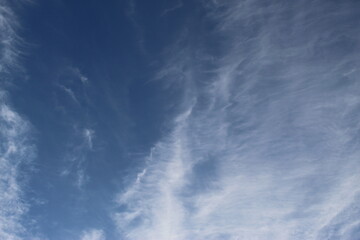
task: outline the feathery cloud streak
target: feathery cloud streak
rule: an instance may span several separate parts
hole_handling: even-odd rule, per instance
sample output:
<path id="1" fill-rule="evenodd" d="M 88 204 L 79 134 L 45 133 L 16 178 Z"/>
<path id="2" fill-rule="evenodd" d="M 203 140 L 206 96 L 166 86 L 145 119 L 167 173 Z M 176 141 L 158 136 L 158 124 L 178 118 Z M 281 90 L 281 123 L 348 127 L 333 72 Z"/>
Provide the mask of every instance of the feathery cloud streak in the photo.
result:
<path id="1" fill-rule="evenodd" d="M 22 185 L 19 181 L 20 175 L 22 174 L 19 170 L 20 166 L 27 163 L 33 158 L 33 148 L 29 141 L 28 134 L 30 129 L 28 123 L 23 119 L 9 106 L 4 92 L 0 92 L 0 98 L 1 102 L 0 107 L 0 136 L 1 140 L 0 157 L 0 177 L 0 190 L 1 194 L 0 201 L 0 205 L 1 209 L 0 214 L 0 238 L 5 239 L 21 239 L 19 236 L 25 231 L 21 223 L 21 217 L 27 212 L 27 206 L 22 197 L 23 195 Z"/>
<path id="2" fill-rule="evenodd" d="M 29 123 L 25 120 L 11 107 L 8 95 L 5 90 L 0 88 L 0 239 L 16 240 L 21 239 L 26 232 L 22 219 L 23 215 L 27 212 L 28 207 L 23 198 L 24 196 L 23 187 L 20 179 L 24 179 L 24 172 L 20 171 L 20 167 L 29 163 L 34 156 L 34 148 L 29 137 L 30 129 Z M 6 1 L 0 1 L 0 28 L 1 34 L 0 38 L 1 42 L 0 63 L 0 85 L 6 85 L 11 79 L 11 71 L 17 66 L 17 51 L 15 46 L 18 38 L 16 35 L 14 28 L 17 23 L 14 15 L 8 6 Z"/>
<path id="3" fill-rule="evenodd" d="M 113 216 L 120 231 L 127 239 L 253 239 L 257 240 L 274 239 L 353 239 L 359 232 L 359 191 L 360 171 L 358 143 L 360 105 L 358 71 L 359 56 L 355 53 L 359 48 L 358 34 L 353 26 L 357 26 L 356 10 L 359 4 L 349 1 L 338 3 L 323 1 L 273 1 L 267 2 L 251 0 L 243 1 L 207 2 L 208 20 L 216 23 L 214 35 L 220 37 L 221 56 L 210 58 L 211 64 L 189 64 L 190 52 L 176 57 L 170 56 L 170 66 L 161 71 L 161 76 L 169 81 L 175 81 L 177 88 L 181 87 L 183 92 L 181 100 L 182 112 L 174 121 L 174 130 L 153 148 L 146 162 L 146 168 L 138 174 L 136 181 L 116 197 L 120 210 Z M 207 59 L 205 53 L 199 61 Z"/>

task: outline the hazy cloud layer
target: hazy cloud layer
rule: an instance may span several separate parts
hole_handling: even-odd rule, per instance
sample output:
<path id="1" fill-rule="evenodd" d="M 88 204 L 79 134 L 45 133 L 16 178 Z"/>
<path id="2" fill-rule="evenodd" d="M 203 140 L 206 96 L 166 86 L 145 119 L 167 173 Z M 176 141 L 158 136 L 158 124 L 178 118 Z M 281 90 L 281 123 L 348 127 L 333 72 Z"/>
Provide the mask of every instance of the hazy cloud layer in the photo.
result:
<path id="1" fill-rule="evenodd" d="M 169 56 L 170 64 L 159 72 L 163 81 L 175 82 L 175 86 L 183 92 L 180 102 L 181 112 L 175 121 L 172 133 L 154 146 L 144 169 L 138 174 L 134 183 L 116 197 L 120 210 L 113 217 L 121 233 L 128 239 L 299 239 L 354 239 L 360 226 L 358 214 L 360 170 L 358 145 L 360 97 L 360 84 L 357 74 L 359 67 L 359 41 L 355 21 L 358 4 L 348 1 L 341 2 L 315 1 L 272 1 L 268 2 L 251 0 L 247 1 L 213 1 L 206 4 L 209 13 L 208 20 L 217 23 L 213 34 L 223 39 L 220 43 L 221 55 L 211 58 L 204 54 L 199 59 L 210 59 L 211 65 L 189 61 L 191 52 L 182 54 L 182 49 L 175 46 L 172 52 L 179 53 L 177 57 Z"/>
<path id="2" fill-rule="evenodd" d="M 0 1 L 0 239 L 13 240 L 31 239 L 134 240 L 356 240 L 360 233 L 360 150 L 359 146 L 360 116 L 359 45 L 360 4 L 355 1 L 299 0 L 215 0 L 150 2 L 146 1 L 91 1 L 41 1 L 30 11 L 17 1 Z M 23 44 L 17 30 L 30 40 L 27 56 L 19 54 Z M 24 24 L 19 24 L 13 10 L 18 9 Z M 27 172 L 37 168 L 31 182 Z M 37 129 L 35 148 L 32 123 Z M 27 79 L 17 84 L 21 74 Z M 36 165 L 32 162 L 38 150 Z M 21 69 L 30 68 L 26 75 Z"/>
<path id="3" fill-rule="evenodd" d="M 9 84 L 11 80 L 12 72 L 17 64 L 17 57 L 18 53 L 16 49 L 17 37 L 14 29 L 17 23 L 15 17 L 5 1 L 0 1 L 0 29 L 1 33 L 0 37 L 1 43 L 0 58 L 0 153 L 0 239 L 14 240 L 21 239 L 26 232 L 24 225 L 23 216 L 28 211 L 28 206 L 24 198 L 23 182 L 26 178 L 20 169 L 30 162 L 34 156 L 34 149 L 30 140 L 30 127 L 28 122 L 14 110 L 10 103 L 8 93 L 2 87 Z"/>

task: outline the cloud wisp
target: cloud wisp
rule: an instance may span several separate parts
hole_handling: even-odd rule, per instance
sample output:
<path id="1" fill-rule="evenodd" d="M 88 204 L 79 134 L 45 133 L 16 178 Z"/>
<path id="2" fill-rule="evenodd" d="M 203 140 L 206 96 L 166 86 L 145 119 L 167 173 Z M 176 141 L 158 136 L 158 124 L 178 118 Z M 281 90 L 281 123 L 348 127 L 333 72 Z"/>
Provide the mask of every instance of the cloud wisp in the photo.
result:
<path id="1" fill-rule="evenodd" d="M 16 46 L 19 39 L 16 35 L 15 27 L 17 24 L 14 14 L 8 5 L 7 1 L 0 1 L 0 28 L 1 34 L 0 38 L 1 42 L 0 59 L 0 160 L 0 239 L 16 240 L 21 239 L 27 232 L 23 218 L 28 209 L 27 203 L 24 199 L 24 185 L 23 180 L 26 179 L 25 174 L 21 169 L 34 158 L 35 150 L 30 138 L 31 129 L 30 124 L 18 113 L 14 109 L 11 105 L 8 92 L 2 87 L 10 84 L 12 76 L 12 72 L 17 66 L 17 59 L 18 53 Z"/>
<path id="2" fill-rule="evenodd" d="M 103 231 L 98 229 L 93 229 L 85 231 L 84 231 L 82 235 L 81 240 L 106 240 L 105 235 Z"/>
<path id="3" fill-rule="evenodd" d="M 251 0 L 247 1 L 225 1 L 221 4 L 216 1 L 207 4 L 209 21 L 215 22 L 214 35 L 221 36 L 222 53 L 214 59 L 211 68 L 205 65 L 188 63 L 189 57 L 177 57 L 173 69 L 184 69 L 181 81 L 185 80 L 191 84 L 177 84 L 186 92 L 181 99 L 182 109 L 175 121 L 173 131 L 153 148 L 146 162 L 146 167 L 138 174 L 133 183 L 117 196 L 118 211 L 113 217 L 119 230 L 125 239 L 195 239 L 252 239 L 256 240 L 277 239 L 308 239 L 312 240 L 337 239 L 352 240 L 359 232 L 359 211 L 357 207 L 360 196 L 360 171 L 358 142 L 360 106 L 358 70 L 359 56 L 355 53 L 359 48 L 358 34 L 354 28 L 357 4 L 349 2 L 337 3 L 325 1 L 301 1 L 294 3 L 286 1 L 273 1 L 267 2 Z M 191 77 L 194 73 L 203 78 Z"/>
<path id="4" fill-rule="evenodd" d="M 16 48 L 16 44 L 18 43 L 18 37 L 15 30 L 17 23 L 15 16 L 11 9 L 8 5 L 7 1 L 4 0 L 0 2 L 0 28 L 2 33 L 1 38 L 0 63 L 1 63 L 0 67 L 0 71 L 2 75 L 9 74 L 10 69 L 17 65 L 18 52 Z"/>
<path id="5" fill-rule="evenodd" d="M 183 2 L 180 0 L 175 4 L 176 5 L 167 8 L 163 11 L 162 16 L 164 16 L 183 7 Z"/>
<path id="6" fill-rule="evenodd" d="M 66 120 L 63 121 L 66 128 L 70 129 L 67 142 L 64 151 L 64 163 L 60 173 L 61 177 L 69 177 L 73 178 L 74 185 L 80 189 L 81 189 L 87 181 L 88 183 L 89 177 L 86 173 L 86 161 L 89 153 L 94 150 L 95 129 L 94 131 L 90 126 L 89 108 L 91 108 L 92 103 L 88 95 L 88 91 L 91 86 L 89 78 L 82 73 L 79 68 L 70 66 L 62 67 L 54 81 L 55 88 L 54 97 L 56 107 Z"/>
<path id="7" fill-rule="evenodd" d="M 9 106 L 5 92 L 0 92 L 0 137 L 1 141 L 0 156 L 0 177 L 0 190 L 1 194 L 0 201 L 0 239 L 19 239 L 26 232 L 22 224 L 22 217 L 27 211 L 28 207 L 23 198 L 23 188 L 22 183 L 18 180 L 24 178 L 23 173 L 18 169 L 23 165 L 28 163 L 34 156 L 34 150 L 31 144 L 28 136 L 30 129 L 29 124 L 17 113 Z"/>
<path id="8" fill-rule="evenodd" d="M 60 175 L 64 177 L 70 176 L 74 178 L 74 185 L 80 189 L 89 181 L 89 177 L 86 173 L 86 163 L 88 154 L 94 150 L 93 146 L 93 142 L 95 137 L 95 131 L 89 128 L 85 128 L 81 130 L 74 126 L 74 134 L 72 138 L 71 143 L 68 147 L 69 148 L 66 153 L 64 157 L 66 162 L 66 166 L 62 170 Z"/>

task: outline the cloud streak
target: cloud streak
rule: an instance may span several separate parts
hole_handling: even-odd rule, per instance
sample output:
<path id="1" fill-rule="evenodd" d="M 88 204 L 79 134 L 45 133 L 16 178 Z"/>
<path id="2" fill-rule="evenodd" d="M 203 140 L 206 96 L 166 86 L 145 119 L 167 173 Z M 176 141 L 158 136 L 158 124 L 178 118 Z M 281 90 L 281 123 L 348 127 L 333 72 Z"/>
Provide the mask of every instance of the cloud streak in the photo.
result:
<path id="1" fill-rule="evenodd" d="M 18 38 L 15 31 L 15 28 L 17 24 L 15 17 L 12 11 L 8 6 L 7 1 L 0 1 L 0 28 L 2 32 L 1 40 L 1 44 L 0 69 L 1 74 L 9 73 L 10 69 L 17 65 L 17 60 L 18 52 L 15 46 L 17 43 Z"/>
<path id="2" fill-rule="evenodd" d="M 163 11 L 162 16 L 164 16 L 170 13 L 171 12 L 176 11 L 176 10 L 181 8 L 182 6 L 183 8 L 183 2 L 180 0 L 174 5 L 175 6 L 169 7 L 167 8 Z"/>
<path id="3" fill-rule="evenodd" d="M 81 239 L 82 240 L 105 240 L 105 235 L 103 231 L 102 230 L 94 229 L 90 229 L 92 230 L 85 231 L 82 236 Z"/>
<path id="4" fill-rule="evenodd" d="M 30 162 L 34 158 L 35 150 L 31 142 L 30 134 L 31 128 L 28 122 L 14 110 L 10 103 L 8 94 L 4 89 L 0 88 L 0 210 L 0 239 L 16 240 L 21 239 L 28 230 L 24 227 L 23 218 L 29 208 L 24 198 L 24 187 L 21 179 L 25 179 L 24 172 L 19 169 Z M 17 60 L 18 52 L 16 48 L 18 37 L 16 36 L 15 27 L 17 23 L 14 15 L 6 1 L 0 1 L 0 30 L 2 33 L 0 37 L 1 42 L 0 59 L 0 65 L 1 87 L 7 85 L 11 80 L 12 72 L 17 66 Z"/>
<path id="5" fill-rule="evenodd" d="M 67 66 L 69 67 L 62 68 L 55 80 L 56 91 L 54 93 L 54 98 L 56 102 L 57 109 L 61 110 L 65 118 L 64 125 L 71 128 L 64 151 L 64 162 L 65 162 L 60 174 L 63 177 L 72 177 L 74 180 L 74 185 L 81 189 L 90 178 L 86 173 L 86 162 L 89 152 L 93 151 L 94 149 L 95 130 L 86 126 L 90 125 L 89 109 L 91 108 L 92 104 L 88 95 L 88 88 L 91 87 L 91 81 L 81 72 L 79 68 Z"/>
<path id="6" fill-rule="evenodd" d="M 94 150 L 93 142 L 95 137 L 95 131 L 89 128 L 85 128 L 81 130 L 76 126 L 74 126 L 75 133 L 72 137 L 71 142 L 64 158 L 67 164 L 61 172 L 60 176 L 66 177 L 71 176 L 75 178 L 74 185 L 80 189 L 89 181 L 89 177 L 86 173 L 86 164 L 87 158 L 89 153 Z"/>
<path id="7" fill-rule="evenodd" d="M 180 102 L 182 107 L 170 134 L 154 146 L 146 162 L 146 167 L 137 175 L 136 180 L 116 197 L 120 210 L 113 217 L 122 235 L 127 239 L 253 239 L 257 240 L 274 239 L 354 239 L 359 228 L 359 212 L 356 207 L 360 198 L 358 183 L 360 179 L 358 140 L 360 99 L 358 95 L 360 88 L 356 75 L 359 59 L 356 52 L 360 45 L 354 28 L 357 3 L 333 3 L 325 1 L 302 1 L 295 3 L 284 1 L 272 1 L 268 3 L 253 0 L 245 1 L 208 2 L 208 20 L 216 23 L 214 35 L 222 37 L 220 55 L 213 58 L 212 65 L 189 63 L 190 54 L 172 59 L 173 69 L 184 69 L 181 80 L 189 83 L 179 85 L 186 94 L 181 95 Z"/>
<path id="8" fill-rule="evenodd" d="M 28 136 L 29 126 L 27 122 L 23 119 L 7 104 L 7 100 L 4 92 L 0 92 L 0 98 L 1 102 L 0 107 L 0 137 L 1 141 L 0 156 L 0 172 L 0 190 L 1 194 L 0 201 L 0 206 L 2 210 L 0 212 L 0 238 L 5 239 L 21 239 L 20 236 L 26 231 L 22 225 L 22 216 L 26 213 L 28 208 L 26 203 L 23 199 L 23 189 L 19 179 L 23 173 L 19 171 L 19 167 L 29 162 L 33 156 L 33 148 L 29 142 Z"/>

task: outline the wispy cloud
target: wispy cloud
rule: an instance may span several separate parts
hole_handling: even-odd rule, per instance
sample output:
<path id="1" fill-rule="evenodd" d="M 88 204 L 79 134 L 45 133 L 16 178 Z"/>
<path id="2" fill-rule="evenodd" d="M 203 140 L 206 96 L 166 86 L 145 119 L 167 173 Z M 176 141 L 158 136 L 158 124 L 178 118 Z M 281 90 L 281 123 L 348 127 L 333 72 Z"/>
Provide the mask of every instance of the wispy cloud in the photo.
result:
<path id="1" fill-rule="evenodd" d="M 95 131 L 91 129 L 85 128 L 83 131 L 83 135 L 89 149 L 92 150 L 93 148 L 93 140 L 95 136 Z"/>
<path id="2" fill-rule="evenodd" d="M 163 11 L 162 16 L 167 15 L 165 14 L 169 14 L 169 13 L 181 8 L 182 6 L 183 8 L 183 2 L 180 0 L 178 0 L 175 5 L 167 8 Z"/>
<path id="3" fill-rule="evenodd" d="M 82 235 L 81 240 L 105 240 L 105 235 L 103 231 L 103 230 L 96 229 L 93 229 L 85 231 Z"/>
<path id="4" fill-rule="evenodd" d="M 144 30 L 137 18 L 137 1 L 135 0 L 129 0 L 128 3 L 128 7 L 126 13 L 126 14 L 134 29 L 136 37 L 137 37 L 137 43 L 140 53 L 143 54 L 144 57 L 149 57 L 149 54 L 146 48 L 145 43 Z"/>
<path id="5" fill-rule="evenodd" d="M 86 107 L 89 103 L 89 99 L 87 93 L 87 89 L 90 83 L 89 79 L 76 67 L 66 67 L 60 71 L 59 76 L 55 80 L 55 85 L 72 100 L 72 102 L 76 104 L 77 107 Z M 58 105 L 65 105 L 61 99 L 58 99 Z"/>
<path id="6" fill-rule="evenodd" d="M 81 105 L 80 104 L 75 94 L 72 89 L 67 87 L 63 85 L 59 85 L 59 87 L 74 101 L 77 105 Z"/>
<path id="7" fill-rule="evenodd" d="M 0 89 L 0 239 L 16 240 L 21 239 L 27 232 L 24 224 L 23 218 L 28 209 L 27 203 L 24 199 L 24 187 L 20 179 L 25 179 L 25 172 L 20 170 L 33 159 L 35 153 L 30 136 L 30 126 L 28 122 L 11 106 L 8 94 L 5 89 Z M 11 80 L 12 72 L 17 66 L 17 60 L 18 52 L 16 47 L 19 39 L 15 31 L 15 27 L 17 23 L 15 16 L 8 6 L 7 1 L 0 1 L 0 29 L 1 33 L 0 40 L 0 77 L 1 75 L 0 85 L 3 87 L 5 82 Z"/>
<path id="8" fill-rule="evenodd" d="M 78 127 L 74 126 L 74 135 L 69 144 L 67 152 L 65 156 L 65 162 L 68 164 L 62 170 L 60 174 L 61 176 L 66 177 L 71 176 L 75 178 L 74 184 L 80 189 L 84 186 L 85 183 L 89 181 L 90 177 L 86 175 L 86 170 L 87 158 L 89 153 L 94 150 L 93 142 L 95 137 L 95 131 L 89 128 L 85 128 L 81 130 L 78 129 Z"/>
<path id="9" fill-rule="evenodd" d="M 23 187 L 19 180 L 22 174 L 19 170 L 20 166 L 27 163 L 32 159 L 34 153 L 28 138 L 29 127 L 27 122 L 20 117 L 7 103 L 7 100 L 4 92 L 0 92 L 0 137 L 1 141 L 0 156 L 0 206 L 2 210 L 0 212 L 0 239 L 19 239 L 25 231 L 22 225 L 22 216 L 26 213 L 28 208 L 26 203 L 23 199 Z"/>
<path id="10" fill-rule="evenodd" d="M 87 78 L 82 72 L 81 72 L 79 68 L 71 68 L 71 69 L 74 73 L 79 79 L 83 84 L 88 84 L 89 82 L 88 76 Z"/>
<path id="11" fill-rule="evenodd" d="M 326 1 L 304 1 L 293 3 L 282 1 L 265 3 L 259 0 L 219 2 L 213 1 L 209 6 L 209 19 L 217 23 L 214 34 L 225 39 L 222 53 L 213 61 L 211 69 L 206 65 L 189 63 L 192 55 L 175 58 L 173 69 L 183 66 L 181 83 L 185 79 L 190 84 L 181 84 L 182 91 L 192 94 L 181 94 L 181 111 L 175 121 L 173 131 L 153 148 L 146 162 L 146 166 L 134 179 L 134 183 L 117 196 L 117 203 L 122 210 L 112 215 L 125 239 L 280 239 L 345 239 L 352 240 L 359 228 L 359 212 L 356 207 L 360 196 L 360 172 L 358 143 L 360 98 L 360 86 L 356 75 L 359 59 L 355 49 L 359 47 L 356 30 L 352 27 L 358 3 L 333 3 Z M 162 72 L 167 72 L 172 68 L 167 67 Z"/>
<path id="12" fill-rule="evenodd" d="M 18 37 L 16 34 L 15 28 L 17 27 L 17 23 L 15 15 L 9 7 L 6 1 L 1 1 L 0 6 L 0 28 L 2 33 L 1 38 L 1 42 L 0 71 L 2 75 L 9 73 L 10 69 L 17 65 L 18 52 L 15 45 L 17 44 Z"/>
<path id="13" fill-rule="evenodd" d="M 72 178 L 74 185 L 81 189 L 90 179 L 86 172 L 86 168 L 88 155 L 94 148 L 95 130 L 94 130 L 88 126 L 90 121 L 89 112 L 90 105 L 92 104 L 88 96 L 88 88 L 91 87 L 89 79 L 82 73 L 78 67 L 68 66 L 62 68 L 54 81 L 55 81 L 56 90 L 61 90 L 60 92 L 56 91 L 54 96 L 56 101 L 56 106 L 62 112 L 65 119 L 63 122 L 66 128 L 72 128 L 69 132 L 67 143 L 64 147 L 64 165 L 60 172 L 60 176 Z"/>

